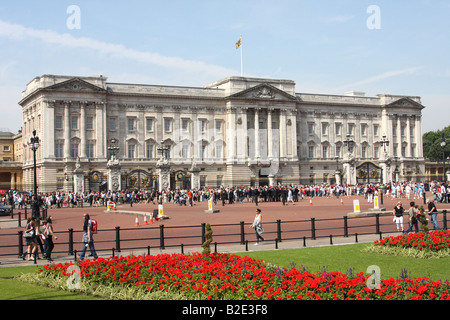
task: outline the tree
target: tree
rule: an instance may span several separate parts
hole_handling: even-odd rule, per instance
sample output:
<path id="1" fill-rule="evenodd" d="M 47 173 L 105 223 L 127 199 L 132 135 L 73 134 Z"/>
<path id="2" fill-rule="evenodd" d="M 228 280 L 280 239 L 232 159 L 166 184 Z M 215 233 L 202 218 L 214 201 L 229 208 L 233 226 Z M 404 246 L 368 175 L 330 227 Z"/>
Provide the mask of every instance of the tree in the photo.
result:
<path id="1" fill-rule="evenodd" d="M 423 232 L 427 233 L 429 232 L 428 221 L 426 217 L 424 208 L 422 205 L 420 208 L 418 219 L 420 223 L 421 228 Z"/>
<path id="2" fill-rule="evenodd" d="M 205 230 L 206 229 L 205 237 L 205 241 L 202 246 L 203 248 L 202 254 L 207 254 L 211 253 L 210 246 L 211 243 L 213 238 L 212 237 L 213 232 L 210 224 L 206 224 Z"/>
<path id="3" fill-rule="evenodd" d="M 442 134 L 448 143 L 444 149 L 446 157 L 450 155 L 450 126 L 446 126 L 443 130 L 433 131 L 426 132 L 423 136 L 423 154 L 424 158 L 428 158 L 431 161 L 441 162 L 443 158 L 443 150 L 441 146 Z"/>

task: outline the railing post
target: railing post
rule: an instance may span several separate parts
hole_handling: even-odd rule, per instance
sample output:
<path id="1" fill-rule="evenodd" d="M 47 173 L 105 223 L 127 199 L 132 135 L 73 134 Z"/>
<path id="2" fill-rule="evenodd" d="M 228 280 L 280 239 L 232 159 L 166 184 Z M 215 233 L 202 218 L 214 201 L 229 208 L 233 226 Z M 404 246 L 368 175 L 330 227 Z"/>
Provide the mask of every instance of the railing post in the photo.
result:
<path id="1" fill-rule="evenodd" d="M 69 246 L 68 250 L 68 254 L 71 255 L 73 255 L 73 229 L 71 228 L 68 229 L 69 233 L 68 246 Z"/>
<path id="2" fill-rule="evenodd" d="M 164 240 L 164 225 L 160 225 L 160 249 L 165 249 Z"/>
<path id="3" fill-rule="evenodd" d="M 380 217 L 379 213 L 376 213 L 376 234 L 379 234 L 380 232 Z"/>
<path id="4" fill-rule="evenodd" d="M 116 226 L 115 229 L 115 236 L 116 246 L 115 250 L 118 252 L 122 251 L 121 250 L 120 243 L 120 226 Z"/>
<path id="5" fill-rule="evenodd" d="M 447 210 L 443 210 L 443 229 L 446 230 L 447 230 Z"/>
<path id="6" fill-rule="evenodd" d="M 243 245 L 245 244 L 245 236 L 244 221 L 241 221 L 240 224 L 240 231 L 241 237 L 240 244 Z"/>
<path id="7" fill-rule="evenodd" d="M 21 211 L 19 211 L 18 214 L 18 227 L 22 227 L 21 222 Z"/>
<path id="8" fill-rule="evenodd" d="M 203 223 L 201 225 L 201 245 L 203 245 L 205 243 L 206 239 L 205 240 L 206 229 L 206 225 L 207 224 Z"/>
<path id="9" fill-rule="evenodd" d="M 277 238 L 278 242 L 282 242 L 281 224 L 281 220 L 277 220 Z"/>
<path id="10" fill-rule="evenodd" d="M 348 237 L 348 217 L 346 216 L 342 217 L 344 218 L 344 237 Z"/>
<path id="11" fill-rule="evenodd" d="M 316 239 L 315 228 L 315 218 L 311 218 L 311 236 L 312 240 L 315 240 Z"/>
<path id="12" fill-rule="evenodd" d="M 18 232 L 18 257 L 21 258 L 22 258 L 23 254 L 23 231 L 21 230 L 19 231 Z"/>

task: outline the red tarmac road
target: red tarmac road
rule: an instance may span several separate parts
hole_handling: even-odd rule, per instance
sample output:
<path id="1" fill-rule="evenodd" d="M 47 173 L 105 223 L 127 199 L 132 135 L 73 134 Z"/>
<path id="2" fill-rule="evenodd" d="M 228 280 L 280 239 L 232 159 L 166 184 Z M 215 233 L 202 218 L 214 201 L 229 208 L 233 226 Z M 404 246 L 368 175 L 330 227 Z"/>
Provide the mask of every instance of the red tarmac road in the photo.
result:
<path id="1" fill-rule="evenodd" d="M 207 202 L 198 202 L 192 207 L 168 203 L 164 204 L 164 214 L 168 219 L 161 220 L 145 226 L 143 214 L 138 216 L 139 227 L 135 227 L 136 214 L 121 214 L 117 211 L 137 211 L 149 214 L 158 208 L 158 204 L 148 204 L 118 205 L 116 212 L 105 212 L 106 207 L 63 208 L 48 210 L 48 215 L 52 217 L 55 231 L 61 233 L 55 241 L 54 253 L 67 251 L 66 246 L 61 244 L 68 242 L 67 230 L 71 227 L 74 231 L 74 250 L 81 250 L 81 233 L 84 213 L 89 213 L 91 217 L 98 221 L 99 233 L 94 236 L 97 251 L 109 250 L 115 246 L 115 228 L 120 227 L 121 248 L 147 247 L 156 248 L 160 247 L 160 225 L 164 224 L 165 246 L 179 246 L 181 242 L 186 245 L 201 244 L 201 223 L 210 223 L 213 230 L 213 243 L 240 242 L 240 222 L 245 221 L 246 239 L 253 242 L 255 238 L 254 231 L 248 228 L 252 223 L 255 215 L 256 204 L 250 202 L 227 204 L 223 207 L 220 200 L 215 207 L 220 213 L 204 213 L 207 208 Z M 311 237 L 311 218 L 315 218 L 316 236 L 343 235 L 344 216 L 353 211 L 353 199 L 359 199 L 362 213 L 373 207 L 373 203 L 367 203 L 363 196 L 344 197 L 337 198 L 314 197 L 310 206 L 309 198 L 283 206 L 281 202 L 260 202 L 257 207 L 262 210 L 262 219 L 265 230 L 265 236 L 267 240 L 274 240 L 276 236 L 277 220 L 281 220 L 281 227 L 284 239 Z M 26 223 L 22 220 L 22 228 L 0 229 L 0 257 L 10 252 L 17 253 L 18 239 L 17 232 L 24 229 Z M 375 216 L 366 218 L 348 218 L 348 231 L 350 235 L 368 233 L 375 233 Z M 381 231 L 384 233 L 397 231 L 391 216 L 380 216 Z M 382 207 L 389 211 L 393 209 L 397 199 L 385 198 Z M 437 209 L 450 209 L 450 205 L 437 203 Z M 409 206 L 409 200 L 401 199 L 406 210 Z M 12 249 L 1 248 L 8 245 L 16 246 Z M 419 205 L 423 205 L 423 199 L 416 200 Z M 405 229 L 407 228 L 407 220 L 405 216 Z M 2 220 L 10 218 L 2 217 Z"/>

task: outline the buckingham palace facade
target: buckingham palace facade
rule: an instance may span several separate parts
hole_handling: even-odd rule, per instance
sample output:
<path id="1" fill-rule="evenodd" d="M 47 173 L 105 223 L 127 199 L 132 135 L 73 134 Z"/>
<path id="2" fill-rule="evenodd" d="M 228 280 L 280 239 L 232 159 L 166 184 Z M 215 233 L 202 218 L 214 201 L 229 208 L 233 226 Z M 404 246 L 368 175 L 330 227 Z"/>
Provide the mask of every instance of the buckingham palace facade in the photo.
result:
<path id="1" fill-rule="evenodd" d="M 23 187 L 31 191 L 33 182 L 33 152 L 27 145 L 35 130 L 41 142 L 36 152 L 37 178 L 40 192 L 104 190 L 134 188 L 145 189 L 166 187 L 175 188 L 194 188 L 219 186 L 335 183 L 348 184 L 399 181 L 422 181 L 425 173 L 422 145 L 421 113 L 424 107 L 419 97 L 382 94 L 370 98 L 359 92 L 336 95 L 296 93 L 295 81 L 232 76 L 202 87 L 192 87 L 111 83 L 104 76 L 88 77 L 42 75 L 29 82 L 22 94 L 23 126 Z M 113 173 L 117 175 L 114 183 L 110 177 Z M 166 175 L 162 183 L 161 174 Z"/>

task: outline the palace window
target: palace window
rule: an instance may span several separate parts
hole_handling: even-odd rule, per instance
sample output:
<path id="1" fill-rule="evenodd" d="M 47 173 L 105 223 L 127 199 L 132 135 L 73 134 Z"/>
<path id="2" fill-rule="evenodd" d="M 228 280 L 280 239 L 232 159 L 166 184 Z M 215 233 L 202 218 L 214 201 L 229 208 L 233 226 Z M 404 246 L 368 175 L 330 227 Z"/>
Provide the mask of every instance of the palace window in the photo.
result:
<path id="1" fill-rule="evenodd" d="M 135 151 L 136 147 L 135 144 L 129 144 L 128 147 L 128 158 L 131 159 L 135 158 Z"/>
<path id="2" fill-rule="evenodd" d="M 164 120 L 164 132 L 171 132 L 172 128 L 172 123 L 171 119 L 167 118 L 165 119 Z"/>
<path id="3" fill-rule="evenodd" d="M 63 121 L 62 116 L 55 116 L 55 129 L 63 129 Z"/>
<path id="4" fill-rule="evenodd" d="M 71 119 L 71 129 L 74 130 L 78 130 L 78 116 L 72 116 Z"/>
<path id="5" fill-rule="evenodd" d="M 151 118 L 147 118 L 146 121 L 146 131 L 151 132 L 153 131 L 153 119 Z"/>
<path id="6" fill-rule="evenodd" d="M 58 158 L 63 158 L 63 144 L 61 143 L 56 143 L 55 146 L 55 157 Z"/>
<path id="7" fill-rule="evenodd" d="M 79 145 L 76 143 L 72 143 L 71 146 L 71 157 L 76 158 L 79 156 Z"/>
<path id="8" fill-rule="evenodd" d="M 136 129 L 136 119 L 132 118 L 128 118 L 128 131 L 135 131 Z"/>
<path id="9" fill-rule="evenodd" d="M 147 158 L 152 159 L 154 156 L 154 148 L 153 144 L 147 144 L 146 149 L 146 156 Z"/>
<path id="10" fill-rule="evenodd" d="M 94 158 L 94 144 L 87 144 L 86 147 L 86 156 L 89 158 Z"/>
<path id="11" fill-rule="evenodd" d="M 90 116 L 86 118 L 86 130 L 91 130 L 95 129 L 93 127 L 93 117 Z"/>

